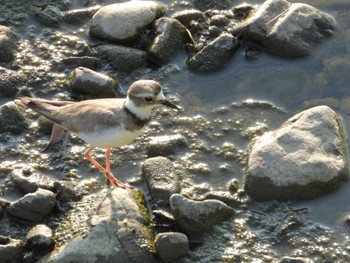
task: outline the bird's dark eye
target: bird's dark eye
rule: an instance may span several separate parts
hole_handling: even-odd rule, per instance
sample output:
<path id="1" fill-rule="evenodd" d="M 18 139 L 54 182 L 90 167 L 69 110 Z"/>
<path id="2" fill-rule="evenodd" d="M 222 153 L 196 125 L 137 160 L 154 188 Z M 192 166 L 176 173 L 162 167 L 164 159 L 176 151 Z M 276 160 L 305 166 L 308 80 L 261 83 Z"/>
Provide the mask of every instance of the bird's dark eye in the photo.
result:
<path id="1" fill-rule="evenodd" d="M 155 100 L 151 97 L 146 97 L 145 96 L 144 101 L 148 103 L 151 103 Z"/>

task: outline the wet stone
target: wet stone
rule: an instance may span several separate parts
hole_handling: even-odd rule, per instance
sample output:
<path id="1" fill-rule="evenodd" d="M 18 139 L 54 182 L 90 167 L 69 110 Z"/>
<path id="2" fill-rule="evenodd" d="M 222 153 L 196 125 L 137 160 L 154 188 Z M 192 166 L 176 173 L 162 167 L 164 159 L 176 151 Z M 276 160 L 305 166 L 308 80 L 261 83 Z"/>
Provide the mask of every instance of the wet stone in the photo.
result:
<path id="1" fill-rule="evenodd" d="M 179 193 L 181 190 L 179 179 L 177 173 L 175 172 L 173 163 L 168 159 L 164 157 L 153 157 L 155 158 L 150 158 L 145 161 L 142 166 L 142 172 L 147 184 L 151 196 L 153 204 L 163 205 L 167 206 L 169 203 L 169 199 L 171 195 L 175 193 Z"/>
<path id="2" fill-rule="evenodd" d="M 164 17 L 155 21 L 154 25 L 156 32 L 156 36 L 153 42 L 149 48 L 148 53 L 153 57 L 161 61 L 167 61 L 170 57 L 174 55 L 179 48 L 183 45 L 188 37 L 187 32 L 183 25 L 177 20 L 170 18 Z"/>
<path id="3" fill-rule="evenodd" d="M 199 10 L 204 11 L 211 9 L 229 9 L 231 6 L 233 2 L 233 0 L 194 0 L 193 3 L 194 7 Z"/>
<path id="4" fill-rule="evenodd" d="M 280 128 L 275 131 L 266 133 L 254 142 L 250 152 L 246 171 L 245 186 L 246 192 L 252 197 L 258 200 L 273 200 L 308 199 L 317 197 L 335 189 L 349 176 L 348 158 L 344 139 L 345 137 L 341 120 L 338 114 L 327 106 L 317 106 L 295 115 L 285 122 Z"/>
<path id="5" fill-rule="evenodd" d="M 37 172 L 38 171 L 19 169 L 14 169 L 9 175 L 11 179 L 16 185 L 21 192 L 25 194 L 35 192 L 40 188 L 53 191 L 54 187 L 53 188 L 54 181 L 47 177 Z"/>
<path id="6" fill-rule="evenodd" d="M 313 263 L 314 261 L 310 259 L 299 257 L 284 257 L 278 262 L 281 263 Z"/>
<path id="7" fill-rule="evenodd" d="M 42 255 L 47 253 L 53 249 L 54 245 L 53 235 L 52 231 L 48 226 L 44 225 L 36 225 L 28 232 L 26 236 L 27 240 L 27 247 L 32 250 L 39 251 Z"/>
<path id="8" fill-rule="evenodd" d="M 152 23 L 156 19 L 162 16 L 165 10 L 165 6 L 163 4 L 153 1 L 138 1 L 136 2 L 130 2 L 107 5 L 98 10 L 92 18 L 90 29 L 90 35 L 100 39 L 123 43 L 131 42 L 137 39 L 140 35 L 140 31 L 146 26 Z"/>
<path id="9" fill-rule="evenodd" d="M 8 62 L 12 60 L 13 56 L 16 51 L 18 47 L 18 42 L 20 38 L 13 30 L 8 27 L 0 25 L 0 62 Z"/>
<path id="10" fill-rule="evenodd" d="M 260 49 L 256 47 L 250 47 L 245 50 L 245 57 L 246 59 L 251 61 L 255 60 L 259 58 L 262 52 L 261 49 Z"/>
<path id="11" fill-rule="evenodd" d="M 228 192 L 224 191 L 211 191 L 207 193 L 206 193 L 203 198 L 205 200 L 219 200 L 231 207 L 238 207 L 240 204 L 240 202 L 234 198 L 235 197 Z"/>
<path id="12" fill-rule="evenodd" d="M 211 42 L 200 51 L 187 61 L 186 63 L 191 70 L 205 73 L 206 72 L 212 72 L 216 71 L 220 69 L 225 65 L 235 52 L 238 47 L 238 40 L 230 34 L 226 33 L 221 34 L 221 35 Z"/>
<path id="13" fill-rule="evenodd" d="M 200 11 L 195 9 L 192 9 L 188 10 L 184 10 L 176 13 L 172 15 L 172 18 L 176 19 L 182 23 L 186 28 L 189 28 L 191 24 L 191 21 L 195 21 L 199 22 L 201 21 L 205 21 L 205 15 Z"/>
<path id="14" fill-rule="evenodd" d="M 99 6 L 93 6 L 93 7 L 78 9 L 70 10 L 65 13 L 64 17 L 64 21 L 67 23 L 76 24 L 80 24 L 85 23 L 92 18 L 95 13 L 102 7 Z"/>
<path id="15" fill-rule="evenodd" d="M 11 98 L 18 92 L 19 87 L 20 87 L 24 85 L 26 80 L 24 76 L 17 73 L 17 72 L 1 67 L 0 68 L 0 95 L 4 97 Z"/>
<path id="16" fill-rule="evenodd" d="M 87 194 L 87 191 L 84 190 L 83 187 L 75 186 L 74 183 L 66 181 L 62 181 L 60 182 L 55 182 L 54 185 L 55 192 L 57 193 L 58 200 L 62 203 L 75 202 L 79 201 L 83 196 Z"/>
<path id="17" fill-rule="evenodd" d="M 180 230 L 191 237 L 197 237 L 208 231 L 212 225 L 219 223 L 229 218 L 234 214 L 234 210 L 221 201 L 217 200 L 194 201 L 184 197 L 184 196 L 177 194 L 173 194 L 170 199 L 170 205 L 176 221 L 176 223 Z"/>
<path id="18" fill-rule="evenodd" d="M 136 49 L 128 47 L 114 45 L 108 44 L 103 45 L 95 46 L 94 51 L 107 59 L 115 69 L 124 72 L 130 72 L 138 68 L 145 66 L 147 63 L 147 53 L 141 50 Z"/>
<path id="19" fill-rule="evenodd" d="M 26 195 L 20 199 L 12 203 L 7 210 L 12 219 L 25 223 L 40 222 L 44 220 L 52 211 L 56 204 L 55 194 L 48 190 L 41 189 L 39 188 L 36 192 L 30 193 Z"/>
<path id="20" fill-rule="evenodd" d="M 0 263 L 23 263 L 24 249 L 25 246 L 23 241 L 15 239 L 12 239 L 8 237 L 2 236 L 0 236 Z"/>
<path id="21" fill-rule="evenodd" d="M 74 70 L 70 79 L 70 84 L 73 91 L 83 95 L 87 95 L 95 98 L 116 97 L 117 94 L 122 95 L 120 90 L 118 81 L 111 77 L 84 67 L 79 67 Z"/>
<path id="22" fill-rule="evenodd" d="M 40 22 L 44 25 L 50 27 L 58 27 L 61 22 L 63 19 L 63 14 L 58 7 L 57 7 L 53 5 L 47 5 L 43 7 L 42 10 L 36 12 L 35 15 L 35 16 L 39 22 Z"/>
<path id="23" fill-rule="evenodd" d="M 337 28 L 337 23 L 332 16 L 317 9 L 309 5 L 300 3 L 291 3 L 285 0 L 267 0 L 260 6 L 254 14 L 250 16 L 242 23 L 237 24 L 229 31 L 234 35 L 241 35 L 246 39 L 259 44 L 263 46 L 272 53 L 282 56 L 291 57 L 296 57 L 305 56 L 309 54 L 326 38 L 332 35 L 334 30 Z"/>
<path id="24" fill-rule="evenodd" d="M 187 141 L 186 139 L 183 135 L 177 134 L 173 135 L 157 136 L 150 137 L 150 140 L 148 145 L 147 146 L 147 153 L 149 157 L 163 156 L 167 156 L 171 155 L 175 153 L 179 150 L 186 147 L 187 145 Z"/>
<path id="25" fill-rule="evenodd" d="M 0 133 L 5 133 L 20 134 L 26 131 L 29 126 L 26 119 L 25 118 L 20 112 L 17 106 L 12 102 L 8 102 L 0 107 Z"/>
<path id="26" fill-rule="evenodd" d="M 173 228 L 171 227 L 175 226 L 175 220 L 174 216 L 170 213 L 164 210 L 160 209 L 157 209 L 152 211 L 153 217 L 154 215 L 155 227 L 161 228 L 160 227 L 168 228 Z"/>
<path id="27" fill-rule="evenodd" d="M 161 258 L 165 263 L 172 262 L 176 262 L 184 256 L 189 252 L 189 248 L 188 239 L 186 235 L 182 233 L 171 232 L 167 232 L 165 233 L 161 233 L 156 236 L 155 241 L 155 246 L 157 251 Z"/>
<path id="28" fill-rule="evenodd" d="M 73 57 L 63 58 L 58 66 L 59 69 L 74 68 L 83 67 L 88 68 L 94 70 L 97 68 L 100 63 L 100 61 L 98 58 L 89 56 L 83 56 L 79 57 Z"/>

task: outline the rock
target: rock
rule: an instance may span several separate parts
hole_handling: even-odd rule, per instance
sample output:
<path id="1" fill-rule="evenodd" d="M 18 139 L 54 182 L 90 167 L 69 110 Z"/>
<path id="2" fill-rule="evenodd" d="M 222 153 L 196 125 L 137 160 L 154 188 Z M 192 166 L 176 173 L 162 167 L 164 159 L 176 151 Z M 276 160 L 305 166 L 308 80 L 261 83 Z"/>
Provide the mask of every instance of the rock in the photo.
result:
<path id="1" fill-rule="evenodd" d="M 58 27 L 61 22 L 63 19 L 63 14 L 58 7 L 57 7 L 53 5 L 45 5 L 43 9 L 35 13 L 35 16 L 39 22 L 41 22 L 43 25 L 51 27 Z"/>
<path id="2" fill-rule="evenodd" d="M 90 35 L 97 38 L 104 40 L 112 41 L 120 43 L 126 43 L 134 41 L 138 38 L 141 30 L 146 26 L 152 23 L 156 19 L 162 16 L 165 11 L 165 6 L 160 3 L 152 1 L 129 1 L 129 2 L 113 4 L 105 6 L 98 10 L 92 19 L 90 29 Z"/>
<path id="3" fill-rule="evenodd" d="M 116 97 L 117 93 L 119 96 L 121 93 L 118 81 L 111 77 L 94 71 L 90 69 L 82 67 L 78 67 L 72 72 L 70 80 L 70 84 L 73 91 L 84 95 L 88 95 L 94 98 Z"/>
<path id="4" fill-rule="evenodd" d="M 191 70 L 201 72 L 212 72 L 221 69 L 234 53 L 238 47 L 238 43 L 237 39 L 230 34 L 226 33 L 221 34 L 221 35 L 211 42 L 200 51 L 187 61 L 186 63 Z"/>
<path id="5" fill-rule="evenodd" d="M 186 38 L 189 39 L 186 29 L 178 20 L 166 17 L 162 17 L 155 21 L 154 25 L 156 33 L 156 36 L 153 42 L 149 48 L 148 53 L 153 57 L 161 61 L 167 61 L 170 57 L 174 55 L 179 48 L 186 42 Z"/>
<path id="6" fill-rule="evenodd" d="M 126 72 L 130 72 L 134 70 L 147 64 L 147 53 L 143 51 L 137 49 L 114 45 L 106 44 L 104 45 L 99 45 L 94 48 L 95 51 L 100 54 L 108 60 L 116 70 Z"/>
<path id="7" fill-rule="evenodd" d="M 147 146 L 147 153 L 149 157 L 162 156 L 168 156 L 175 153 L 176 152 L 181 148 L 183 148 L 187 146 L 187 141 L 186 139 L 183 135 L 177 134 L 173 135 L 157 136 L 154 136 L 150 137 L 150 140 Z"/>
<path id="8" fill-rule="evenodd" d="M 258 47 L 250 47 L 245 50 L 245 57 L 246 59 L 251 61 L 255 60 L 259 58 L 262 52 Z"/>
<path id="9" fill-rule="evenodd" d="M 193 3 L 194 7 L 199 10 L 204 11 L 208 10 L 209 9 L 227 9 L 231 7 L 233 0 L 194 0 Z"/>
<path id="10" fill-rule="evenodd" d="M 62 203 L 72 202 L 76 202 L 80 200 L 83 196 L 87 194 L 87 191 L 85 191 L 83 185 L 82 187 L 76 186 L 71 182 L 67 181 L 61 181 L 59 182 L 55 182 L 54 185 L 55 191 L 57 194 L 58 200 Z"/>
<path id="11" fill-rule="evenodd" d="M 162 209 L 157 209 L 152 211 L 152 216 L 153 214 L 154 218 L 155 227 L 162 228 L 171 228 L 175 226 L 175 220 L 174 216 L 170 213 Z"/>
<path id="12" fill-rule="evenodd" d="M 39 251 L 41 255 L 45 254 L 49 252 L 53 249 L 54 245 L 54 243 L 52 231 L 48 226 L 44 225 L 36 225 L 28 232 L 26 236 L 27 240 L 27 247 L 32 250 L 35 250 L 35 252 Z"/>
<path id="13" fill-rule="evenodd" d="M 161 205 L 168 205 L 170 196 L 175 193 L 180 193 L 181 189 L 178 176 L 174 170 L 174 166 L 172 162 L 168 159 L 164 157 L 154 157 L 146 160 L 142 165 L 142 172 L 147 184 L 153 203 Z"/>
<path id="14" fill-rule="evenodd" d="M 14 71 L 6 69 L 7 68 L 0 67 L 0 95 L 9 98 L 11 98 L 18 92 L 19 88 L 25 84 L 25 80 L 23 76 Z"/>
<path id="15" fill-rule="evenodd" d="M 246 192 L 254 198 L 258 200 L 268 200 L 275 199 L 279 200 L 298 199 L 309 199 L 327 192 L 334 189 L 340 184 L 342 180 L 348 177 L 349 172 L 348 163 L 344 133 L 342 126 L 341 120 L 337 114 L 333 110 L 326 106 L 319 106 L 304 111 L 287 120 L 277 131 L 266 133 L 262 136 L 253 144 L 248 158 L 248 162 L 246 170 L 245 187 Z"/>
<path id="16" fill-rule="evenodd" d="M 102 7 L 99 6 L 91 6 L 93 7 L 78 9 L 70 10 L 65 13 L 64 17 L 64 21 L 67 23 L 76 24 L 80 24 L 85 23 L 92 18 L 95 13 Z"/>
<path id="17" fill-rule="evenodd" d="M 56 205 L 55 194 L 49 190 L 39 189 L 34 193 L 30 193 L 21 198 L 10 205 L 7 211 L 11 217 L 16 220 L 27 222 L 27 223 L 43 221 L 51 212 Z"/>
<path id="18" fill-rule="evenodd" d="M 155 241 L 155 246 L 157 251 L 161 258 L 165 263 L 172 262 L 179 262 L 179 260 L 189 252 L 189 248 L 188 239 L 186 235 L 182 233 L 168 232 L 164 233 L 161 233 L 156 236 Z"/>
<path id="19" fill-rule="evenodd" d="M 58 66 L 59 69 L 64 70 L 62 69 L 73 68 L 83 67 L 88 68 L 94 70 L 99 66 L 100 62 L 100 61 L 98 58 L 89 56 L 83 56 L 79 57 L 73 57 L 63 58 Z"/>
<path id="20" fill-rule="evenodd" d="M 22 263 L 23 261 L 24 253 L 24 249 L 25 245 L 23 241 L 2 236 L 0 236 L 0 263 Z"/>
<path id="21" fill-rule="evenodd" d="M 157 262 L 153 255 L 154 251 L 153 242 L 153 235 L 149 227 L 150 221 L 148 211 L 143 200 L 139 199 L 140 192 L 136 190 L 127 190 L 118 188 L 107 192 L 99 197 L 100 202 L 93 216 L 88 219 L 92 228 L 86 237 L 77 238 L 60 249 L 51 253 L 48 257 L 38 262 L 53 262 L 57 263 L 72 262 L 97 262 L 101 263 L 118 262 L 122 263 L 135 262 Z"/>
<path id="22" fill-rule="evenodd" d="M 313 260 L 305 258 L 297 257 L 284 257 L 278 262 L 283 263 L 313 263 Z"/>
<path id="23" fill-rule="evenodd" d="M 191 21 L 195 21 L 199 22 L 201 21 L 205 21 L 205 15 L 200 11 L 195 9 L 191 9 L 189 10 L 185 10 L 177 12 L 171 16 L 173 18 L 179 21 L 187 28 L 189 28 L 191 23 Z"/>
<path id="24" fill-rule="evenodd" d="M 20 38 L 13 30 L 8 27 L 0 25 L 0 62 L 8 62 L 12 60 L 15 52 L 17 50 L 18 46 L 18 42 Z"/>
<path id="25" fill-rule="evenodd" d="M 242 23 L 236 24 L 230 32 L 234 35 L 239 35 L 249 40 L 260 44 L 272 53 L 282 56 L 298 57 L 310 54 L 317 45 L 324 39 L 332 34 L 337 25 L 333 17 L 311 6 L 305 4 L 297 3 L 292 4 L 285 0 L 267 0 L 262 4 L 254 14 L 250 16 Z"/>
<path id="26" fill-rule="evenodd" d="M 235 199 L 233 195 L 232 196 L 229 192 L 223 191 L 211 191 L 207 193 L 205 193 L 203 199 L 206 200 L 213 200 L 213 199 L 221 201 L 227 205 L 231 207 L 235 207 L 239 206 L 240 202 Z"/>
<path id="27" fill-rule="evenodd" d="M 11 179 L 16 185 L 22 193 L 26 194 L 35 192 L 40 188 L 53 191 L 52 190 L 54 189 L 53 185 L 54 181 L 47 177 L 35 171 L 31 171 L 30 169 L 14 169 L 9 175 Z"/>
<path id="28" fill-rule="evenodd" d="M 234 210 L 222 202 L 218 200 L 192 201 L 179 194 L 173 194 L 170 199 L 170 205 L 176 221 L 176 223 L 180 230 L 186 234 L 192 237 L 196 237 L 201 235 L 205 232 L 209 230 L 212 225 L 219 223 L 227 219 L 234 214 Z"/>
<path id="29" fill-rule="evenodd" d="M 0 133 L 6 133 L 6 132 L 14 134 L 20 134 L 27 130 L 29 126 L 26 119 L 25 118 L 20 112 L 17 107 L 12 101 L 0 106 Z"/>

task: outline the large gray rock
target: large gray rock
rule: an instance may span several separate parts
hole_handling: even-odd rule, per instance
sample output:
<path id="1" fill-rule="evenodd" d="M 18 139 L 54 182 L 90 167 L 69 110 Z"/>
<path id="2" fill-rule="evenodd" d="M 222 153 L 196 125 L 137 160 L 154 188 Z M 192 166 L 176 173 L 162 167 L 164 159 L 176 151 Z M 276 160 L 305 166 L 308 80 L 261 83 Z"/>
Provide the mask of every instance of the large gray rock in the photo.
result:
<path id="1" fill-rule="evenodd" d="M 118 81 L 111 77 L 84 67 L 78 67 L 72 72 L 70 80 L 70 84 L 73 91 L 84 95 L 88 95 L 94 98 L 101 98 L 116 97 L 117 94 L 121 96 L 121 93 Z"/>
<path id="2" fill-rule="evenodd" d="M 216 71 L 220 69 L 224 66 L 234 53 L 238 47 L 238 43 L 237 39 L 230 34 L 226 33 L 221 34 L 221 35 L 211 42 L 200 51 L 194 55 L 191 59 L 189 59 L 186 63 L 191 70 L 205 73 L 206 72 L 211 72 Z"/>
<path id="3" fill-rule="evenodd" d="M 156 19 L 160 17 L 164 14 L 165 8 L 163 4 L 153 1 L 129 1 L 129 2 L 113 4 L 105 6 L 98 10 L 94 16 L 93 16 L 90 28 L 90 35 L 97 38 L 122 43 L 133 41 L 139 37 L 140 30 L 151 23 Z"/>
<path id="4" fill-rule="evenodd" d="M 164 157 L 153 157 L 155 158 L 150 158 L 145 161 L 142 166 L 142 171 L 149 189 L 149 192 L 152 198 L 152 202 L 159 205 L 169 205 L 169 199 L 171 195 L 175 193 L 179 193 L 181 190 L 179 179 L 177 173 L 175 172 L 173 163 L 168 159 Z"/>
<path id="5" fill-rule="evenodd" d="M 191 237 L 195 237 L 199 236 L 205 232 L 209 230 L 212 225 L 219 223 L 227 219 L 234 214 L 234 210 L 222 202 L 217 200 L 193 201 L 179 194 L 173 194 L 170 199 L 170 205 L 176 221 L 176 223 L 180 230 Z"/>
<path id="6" fill-rule="evenodd" d="M 110 191 L 98 198 L 100 201 L 94 214 L 87 220 L 90 222 L 91 228 L 86 237 L 81 236 L 46 257 L 38 262 L 44 262 L 67 263 L 72 262 L 101 263 L 119 262 L 120 263 L 157 262 L 154 257 L 153 235 L 149 227 L 151 222 L 144 201 L 140 200 L 140 193 L 136 190 L 127 190 L 118 188 Z M 72 222 L 73 226 L 77 223 Z"/>
<path id="7" fill-rule="evenodd" d="M 11 216 L 13 218 L 17 220 L 30 222 L 40 222 L 44 220 L 52 211 L 56 204 L 55 194 L 48 190 L 41 189 L 39 188 L 36 192 L 28 194 L 23 197 L 10 205 L 7 211 Z"/>
<path id="8" fill-rule="evenodd" d="M 326 106 L 318 106 L 299 113 L 288 120 L 276 131 L 267 133 L 258 139 L 253 145 L 250 152 L 246 171 L 245 186 L 245 190 L 254 198 L 260 200 L 268 200 L 275 199 L 279 200 L 311 198 L 334 189 L 349 175 L 348 161 L 342 124 L 338 114 Z"/>
<path id="9" fill-rule="evenodd" d="M 134 70 L 147 64 L 147 53 L 141 50 L 133 48 L 108 44 L 103 45 L 95 46 L 94 51 L 95 51 L 107 59 L 116 70 L 126 72 L 130 72 Z"/>
<path id="10" fill-rule="evenodd" d="M 182 233 L 174 232 L 167 232 L 165 233 L 161 233 L 156 236 L 155 240 L 155 244 L 157 251 L 161 258 L 165 263 L 178 262 L 180 258 L 184 256 L 189 252 L 189 248 L 188 239 L 186 235 Z"/>
<path id="11" fill-rule="evenodd" d="M 258 9 L 254 14 L 241 23 L 232 28 L 231 32 L 235 35 L 240 35 L 249 40 L 259 43 L 272 53 L 282 56 L 290 56 L 295 57 L 309 55 L 315 47 L 325 38 L 332 34 L 337 25 L 335 19 L 331 16 L 309 5 L 298 3 L 292 4 L 285 0 L 266 0 Z"/>

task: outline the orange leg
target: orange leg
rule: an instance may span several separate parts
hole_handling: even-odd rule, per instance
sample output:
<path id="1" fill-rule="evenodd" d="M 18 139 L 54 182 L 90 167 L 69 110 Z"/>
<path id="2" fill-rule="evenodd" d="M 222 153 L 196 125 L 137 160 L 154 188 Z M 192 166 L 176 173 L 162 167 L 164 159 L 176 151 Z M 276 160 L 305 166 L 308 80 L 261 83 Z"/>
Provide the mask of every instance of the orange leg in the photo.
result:
<path id="1" fill-rule="evenodd" d="M 105 175 L 107 181 L 111 183 L 113 187 L 118 187 L 118 185 L 114 183 L 114 177 L 111 176 L 109 171 L 108 173 L 107 170 L 101 166 L 98 162 L 91 157 L 90 152 L 91 152 L 90 148 L 88 148 L 84 155 L 85 155 L 86 158 L 97 168 Z"/>
<path id="2" fill-rule="evenodd" d="M 112 175 L 110 171 L 110 155 L 111 149 L 109 146 L 106 150 L 105 156 L 106 158 L 106 171 L 109 175 L 111 177 L 115 180 L 114 181 L 113 183 L 115 184 L 119 187 L 126 189 L 126 188 L 130 188 L 132 187 L 123 183 Z"/>
<path id="3" fill-rule="evenodd" d="M 111 149 L 109 146 L 106 150 L 105 157 L 106 155 L 106 169 L 101 166 L 97 161 L 92 158 L 90 154 L 91 150 L 90 147 L 85 153 L 85 157 L 97 168 L 104 174 L 107 181 L 107 185 L 110 183 L 113 187 L 117 188 L 120 187 L 126 189 L 132 187 L 123 183 L 112 175 L 110 171 L 110 155 Z"/>

